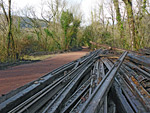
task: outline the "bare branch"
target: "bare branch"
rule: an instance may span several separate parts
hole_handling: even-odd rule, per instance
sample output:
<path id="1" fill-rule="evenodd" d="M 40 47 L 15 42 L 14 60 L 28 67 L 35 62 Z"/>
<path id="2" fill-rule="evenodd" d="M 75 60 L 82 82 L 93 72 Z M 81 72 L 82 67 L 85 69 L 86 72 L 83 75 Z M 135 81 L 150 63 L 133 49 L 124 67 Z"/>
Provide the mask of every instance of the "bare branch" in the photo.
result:
<path id="1" fill-rule="evenodd" d="M 9 19 L 5 9 L 3 0 L 1 0 L 0 6 L 1 6 L 4 14 L 7 21 L 7 23 L 9 23 Z"/>

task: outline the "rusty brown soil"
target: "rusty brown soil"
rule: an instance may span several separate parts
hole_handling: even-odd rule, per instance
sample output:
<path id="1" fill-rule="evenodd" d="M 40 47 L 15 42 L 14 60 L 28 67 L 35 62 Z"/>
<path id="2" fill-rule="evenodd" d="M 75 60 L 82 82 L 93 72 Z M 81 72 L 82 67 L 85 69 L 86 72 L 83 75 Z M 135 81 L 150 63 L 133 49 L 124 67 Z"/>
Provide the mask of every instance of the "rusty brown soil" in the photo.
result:
<path id="1" fill-rule="evenodd" d="M 0 96 L 9 92 L 30 82 L 37 79 L 42 76 L 55 69 L 63 65 L 64 64 L 68 63 L 81 57 L 87 54 L 89 52 L 86 50 L 82 50 L 84 51 L 73 52 L 61 54 L 58 54 L 51 58 L 46 59 L 39 62 L 27 64 L 19 65 L 20 66 L 11 67 L 5 70 L 0 70 Z"/>

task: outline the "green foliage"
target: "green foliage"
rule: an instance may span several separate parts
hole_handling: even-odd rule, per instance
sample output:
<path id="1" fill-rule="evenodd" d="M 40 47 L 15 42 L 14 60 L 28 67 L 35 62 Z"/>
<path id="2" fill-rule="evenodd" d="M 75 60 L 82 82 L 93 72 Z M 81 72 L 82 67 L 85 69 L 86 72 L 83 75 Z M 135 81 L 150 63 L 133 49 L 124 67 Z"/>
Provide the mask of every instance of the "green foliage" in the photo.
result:
<path id="1" fill-rule="evenodd" d="M 90 42 L 91 41 L 93 41 L 94 37 L 93 35 L 94 33 L 92 26 L 87 26 L 85 29 L 83 34 L 82 45 L 89 46 L 91 49 L 92 46 Z"/>
<path id="2" fill-rule="evenodd" d="M 81 21 L 78 19 L 74 19 L 73 21 L 73 25 L 71 27 L 71 32 L 72 30 L 70 37 L 71 38 L 70 41 L 69 47 L 73 47 L 77 46 L 77 37 L 78 29 L 80 25 Z"/>
<path id="3" fill-rule="evenodd" d="M 28 35 L 27 38 L 29 40 L 30 40 L 34 37 L 32 35 Z"/>
<path id="4" fill-rule="evenodd" d="M 70 24 L 73 20 L 73 14 L 71 13 L 67 10 L 68 11 L 63 11 L 61 15 L 61 19 L 60 19 L 62 27 L 64 30 L 64 31 L 68 31 L 66 30 L 68 29 Z"/>
<path id="5" fill-rule="evenodd" d="M 55 42 L 59 50 L 60 48 L 61 50 L 61 45 L 59 43 L 54 37 L 54 33 L 49 31 L 48 28 L 45 28 L 44 30 L 47 36 L 53 37 L 52 38 Z"/>
<path id="6" fill-rule="evenodd" d="M 46 28 L 44 30 L 47 36 L 49 36 L 53 37 L 52 33 Z"/>
<path id="7" fill-rule="evenodd" d="M 68 11 L 63 11 L 61 15 L 60 22 L 61 20 L 61 25 L 64 31 L 65 37 L 65 48 L 63 49 L 67 50 L 69 47 L 68 48 L 69 44 L 68 46 L 69 42 L 69 37 L 67 37 L 67 33 L 71 23 L 73 20 L 73 14 L 71 13 L 67 10 Z"/>
<path id="8" fill-rule="evenodd" d="M 102 32 L 101 36 L 102 34 L 101 40 L 102 38 L 102 43 L 110 45 L 112 45 L 112 40 L 113 40 L 111 36 L 111 33 L 107 32 L 109 31 L 106 31 Z"/>
<path id="9" fill-rule="evenodd" d="M 108 31 L 101 30 L 101 28 L 99 28 L 103 26 L 100 26 L 98 27 L 94 25 L 89 25 L 91 26 L 87 26 L 84 31 L 82 41 L 82 45 L 88 46 L 90 48 L 95 48 L 95 46 L 93 47 L 90 42 L 90 41 L 95 42 L 101 44 L 105 44 L 112 45 L 113 43 L 113 39 L 112 34 Z"/>

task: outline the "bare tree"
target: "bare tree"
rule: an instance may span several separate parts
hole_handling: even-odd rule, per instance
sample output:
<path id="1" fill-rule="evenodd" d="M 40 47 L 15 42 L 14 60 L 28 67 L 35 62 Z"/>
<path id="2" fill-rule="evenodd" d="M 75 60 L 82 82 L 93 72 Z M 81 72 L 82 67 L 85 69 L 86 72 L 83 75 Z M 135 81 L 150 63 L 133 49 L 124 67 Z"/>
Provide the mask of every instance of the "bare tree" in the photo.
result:
<path id="1" fill-rule="evenodd" d="M 0 4 L 3 10 L 4 15 L 6 19 L 8 25 L 8 29 L 7 42 L 8 40 L 7 47 L 7 53 L 8 57 L 12 57 L 11 58 L 15 57 L 15 47 L 14 40 L 12 32 L 12 22 L 11 7 L 11 0 L 8 0 L 8 16 L 7 13 L 5 9 L 3 0 L 1 0 L 1 4 Z"/>
<path id="2" fill-rule="evenodd" d="M 147 0 L 143 0 L 143 5 L 142 10 L 143 8 L 143 14 L 147 13 L 150 17 L 150 13 L 146 8 L 147 6 L 145 5 L 149 3 L 148 2 Z"/>
<path id="3" fill-rule="evenodd" d="M 101 23 L 102 23 L 104 29 L 105 27 L 105 15 L 103 5 L 104 4 L 100 5 L 99 3 L 99 9 L 98 13 L 99 11 L 98 18 Z"/>
<path id="4" fill-rule="evenodd" d="M 3 0 L 1 0 L 0 5 L 1 6 L 5 17 L 8 23 L 9 23 L 9 20 L 5 9 Z"/>
<path id="5" fill-rule="evenodd" d="M 110 1 L 112 2 L 108 3 L 108 5 L 107 9 L 110 15 L 110 17 L 112 25 L 112 29 L 113 41 L 113 45 L 115 42 L 114 30 L 115 20 L 115 10 L 114 5 L 112 0 Z"/>
<path id="6" fill-rule="evenodd" d="M 61 39 L 59 39 L 63 36 L 60 36 L 60 32 L 61 32 L 60 28 L 61 28 L 60 24 L 60 20 L 61 14 L 65 8 L 66 6 L 66 1 L 64 0 L 53 0 L 49 1 L 42 5 L 42 11 L 41 15 L 46 24 L 47 25 L 45 30 L 46 34 L 50 34 L 47 36 L 51 37 L 58 47 L 59 49 L 61 48 L 61 44 L 59 43 Z M 43 8 L 48 7 L 45 9 Z"/>

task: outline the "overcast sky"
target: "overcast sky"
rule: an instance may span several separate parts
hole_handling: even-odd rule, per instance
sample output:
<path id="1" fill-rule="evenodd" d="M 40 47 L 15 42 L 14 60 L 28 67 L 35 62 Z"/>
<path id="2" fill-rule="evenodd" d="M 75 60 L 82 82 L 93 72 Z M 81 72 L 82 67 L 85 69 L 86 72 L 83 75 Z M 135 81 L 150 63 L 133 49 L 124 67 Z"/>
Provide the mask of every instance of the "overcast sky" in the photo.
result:
<path id="1" fill-rule="evenodd" d="M 84 17 L 84 18 L 89 19 L 91 11 L 91 9 L 97 5 L 97 4 L 102 2 L 104 0 L 66 0 L 68 3 L 68 5 L 79 4 L 80 4 L 80 8 Z M 37 12 L 41 10 L 38 10 L 39 7 L 40 9 L 41 3 L 42 2 L 46 0 L 12 0 L 12 6 L 14 10 L 20 9 L 21 7 L 21 9 L 27 6 L 32 6 L 36 7 L 37 11 Z M 3 0 L 6 1 L 8 0 Z"/>

